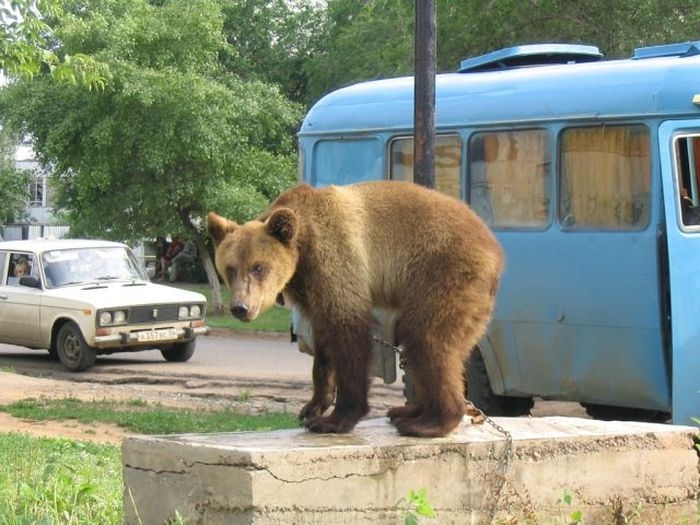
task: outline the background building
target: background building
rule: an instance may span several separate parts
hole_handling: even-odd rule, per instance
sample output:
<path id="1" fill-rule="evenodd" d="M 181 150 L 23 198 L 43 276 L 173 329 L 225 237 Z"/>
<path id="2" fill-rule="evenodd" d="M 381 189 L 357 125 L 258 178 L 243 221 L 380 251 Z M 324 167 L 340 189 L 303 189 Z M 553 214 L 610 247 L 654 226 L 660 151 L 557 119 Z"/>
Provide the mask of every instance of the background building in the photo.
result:
<path id="1" fill-rule="evenodd" d="M 2 225 L 2 237 L 6 240 L 31 239 L 51 236 L 57 238 L 67 235 L 69 230 L 68 226 L 60 224 L 54 215 L 52 206 L 53 200 L 53 193 L 49 180 L 48 174 L 37 162 L 29 139 L 25 140 L 17 146 L 15 152 L 15 165 L 17 169 L 25 170 L 31 172 L 31 180 L 28 190 L 28 203 L 26 213 L 19 221 Z"/>

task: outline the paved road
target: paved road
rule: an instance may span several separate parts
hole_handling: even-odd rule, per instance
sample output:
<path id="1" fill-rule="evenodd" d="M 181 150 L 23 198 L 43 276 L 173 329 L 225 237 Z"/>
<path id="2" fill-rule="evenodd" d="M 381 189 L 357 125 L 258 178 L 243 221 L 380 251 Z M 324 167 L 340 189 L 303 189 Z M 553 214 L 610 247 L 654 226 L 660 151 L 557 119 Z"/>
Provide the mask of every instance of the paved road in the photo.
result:
<path id="1" fill-rule="evenodd" d="M 240 336 L 228 336 L 212 335 L 198 338 L 195 355 L 187 363 L 167 363 L 157 349 L 131 353 L 117 353 L 106 356 L 99 356 L 92 372 L 110 372 L 116 369 L 127 370 L 137 373 L 167 372 L 179 375 L 188 374 L 199 376 L 210 375 L 220 377 L 276 377 L 282 379 L 308 380 L 311 376 L 312 357 L 299 352 L 295 344 L 290 343 L 286 336 L 256 336 L 252 335 Z M 46 351 L 29 350 L 22 347 L 0 344 L 0 367 L 11 367 L 30 374 L 51 374 L 64 372 L 61 365 L 50 359 Z"/>
<path id="2" fill-rule="evenodd" d="M 157 350 L 129 353 L 121 353 L 98 357 L 96 365 L 87 372 L 76 374 L 65 371 L 59 363 L 51 360 L 46 351 L 32 351 L 20 347 L 0 344 L 0 369 L 12 370 L 21 374 L 72 382 L 85 382 L 110 385 L 121 384 L 143 389 L 148 388 L 185 392 L 202 397 L 236 397 L 244 390 L 262 398 L 284 398 L 299 407 L 310 395 L 312 358 L 302 353 L 284 336 L 225 334 L 199 338 L 194 356 L 186 363 L 167 363 Z M 402 385 L 400 380 L 392 385 L 384 385 L 377 379 L 371 389 L 377 410 L 402 402 Z M 569 403 L 537 400 L 532 415 L 566 415 L 586 417 L 585 412 L 578 403 Z"/>
<path id="3" fill-rule="evenodd" d="M 85 372 L 71 373 L 50 358 L 47 352 L 0 344 L 0 371 L 13 371 L 0 382 L 0 401 L 5 403 L 29 397 L 53 396 L 64 397 L 68 395 L 83 398 L 141 399 L 168 405 L 209 407 L 219 404 L 228 406 L 240 405 L 242 410 L 251 411 L 286 410 L 296 414 L 311 396 L 311 378 L 312 358 L 300 352 L 285 336 L 214 335 L 199 338 L 194 356 L 186 363 L 167 363 L 157 350 L 99 356 L 95 365 Z M 372 386 L 370 394 L 371 415 L 383 415 L 389 407 L 403 403 L 402 382 L 385 386 L 378 380 Z"/>

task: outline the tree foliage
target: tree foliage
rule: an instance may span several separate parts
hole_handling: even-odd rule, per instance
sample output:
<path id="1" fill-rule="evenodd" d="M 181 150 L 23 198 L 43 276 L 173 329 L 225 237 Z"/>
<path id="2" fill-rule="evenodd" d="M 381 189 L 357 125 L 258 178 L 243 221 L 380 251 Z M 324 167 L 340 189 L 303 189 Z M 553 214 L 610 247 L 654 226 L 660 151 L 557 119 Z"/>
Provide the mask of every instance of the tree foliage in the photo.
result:
<path id="1" fill-rule="evenodd" d="M 222 13 L 224 17 L 224 32 L 231 52 L 222 57 L 222 64 L 226 70 L 243 79 L 257 80 L 278 85 L 283 93 L 292 100 L 302 102 L 306 99 L 307 77 L 303 67 L 307 60 L 324 44 L 318 40 L 318 28 L 323 12 L 317 0 L 238 0 L 234 2 L 222 0 Z"/>
<path id="2" fill-rule="evenodd" d="M 0 130 L 0 224 L 19 220 L 26 211 L 28 200 L 27 188 L 29 183 L 30 174 L 25 170 L 15 170 L 14 158 L 15 146 L 18 141 L 16 137 L 4 130 Z"/>
<path id="3" fill-rule="evenodd" d="M 48 72 L 52 79 L 72 84 L 85 86 L 90 89 L 104 87 L 106 71 L 105 66 L 84 53 L 67 54 L 56 43 L 49 21 L 58 19 L 62 14 L 62 5 L 60 0 L 13 0 L 0 3 L 0 68 L 10 77 L 32 78 L 43 71 Z"/>
<path id="4" fill-rule="evenodd" d="M 505 47 L 531 43 L 551 42 L 584 43 L 598 46 L 608 58 L 630 56 L 635 47 L 697 39 L 697 28 L 700 21 L 700 4 L 694 0 L 671 0 L 664 2 L 633 0 L 572 2 L 568 0 L 436 0 L 437 67 L 439 71 L 455 71 L 463 59 Z M 304 65 L 308 80 L 307 101 L 314 101 L 327 92 L 340 86 L 373 78 L 412 74 L 414 50 L 414 0 L 328 0 L 318 39 L 324 43 Z"/>
<path id="5" fill-rule="evenodd" d="M 226 75 L 219 63 L 220 54 L 231 52 L 224 38 L 222 13 L 216 0 L 170 0 L 159 6 L 145 0 L 76 0 L 66 3 L 66 11 L 55 31 L 67 52 L 79 51 L 89 53 L 110 67 L 110 79 L 103 91 L 91 92 L 68 85 L 56 85 L 43 76 L 17 83 L 6 90 L 3 109 L 15 127 L 31 134 L 42 164 L 53 166 L 53 182 L 57 188 L 57 207 L 64 210 L 73 234 L 134 241 L 173 233 L 194 239 L 212 285 L 219 286 L 207 249 L 202 217 L 211 209 L 242 220 L 261 211 L 277 192 L 295 181 L 294 132 L 301 116 L 301 108 L 289 102 L 275 86 Z"/>

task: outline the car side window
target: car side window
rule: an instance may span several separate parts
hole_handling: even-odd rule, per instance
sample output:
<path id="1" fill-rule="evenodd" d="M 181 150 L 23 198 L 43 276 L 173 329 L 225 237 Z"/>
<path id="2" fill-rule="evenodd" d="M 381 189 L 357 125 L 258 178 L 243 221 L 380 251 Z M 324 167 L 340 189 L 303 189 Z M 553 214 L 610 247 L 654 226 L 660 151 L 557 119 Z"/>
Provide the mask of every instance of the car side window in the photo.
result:
<path id="1" fill-rule="evenodd" d="M 24 253 L 12 253 L 10 256 L 10 262 L 9 264 L 6 284 L 14 286 L 20 286 L 19 279 L 24 276 L 36 275 L 33 255 Z"/>

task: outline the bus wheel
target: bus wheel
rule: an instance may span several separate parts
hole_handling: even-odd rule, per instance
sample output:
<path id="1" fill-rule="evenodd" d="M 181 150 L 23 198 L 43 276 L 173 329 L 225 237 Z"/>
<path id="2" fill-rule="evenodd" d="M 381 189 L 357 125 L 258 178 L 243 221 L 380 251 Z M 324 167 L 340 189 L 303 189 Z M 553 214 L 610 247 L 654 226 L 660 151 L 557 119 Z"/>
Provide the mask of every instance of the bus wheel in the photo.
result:
<path id="1" fill-rule="evenodd" d="M 605 405 L 582 403 L 587 413 L 591 418 L 600 420 L 609 421 L 615 420 L 620 421 L 634 421 L 663 423 L 670 420 L 671 415 L 667 412 L 636 408 L 624 407 Z"/>
<path id="2" fill-rule="evenodd" d="M 507 416 L 512 417 L 529 415 L 534 403 L 532 397 L 524 397 L 502 396 L 494 394 L 491 387 L 486 368 L 480 349 L 476 347 L 471 353 L 465 364 L 465 393 L 467 399 L 489 416 Z"/>

